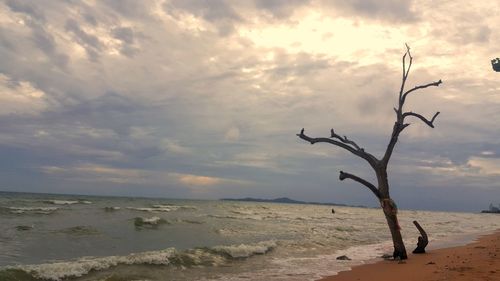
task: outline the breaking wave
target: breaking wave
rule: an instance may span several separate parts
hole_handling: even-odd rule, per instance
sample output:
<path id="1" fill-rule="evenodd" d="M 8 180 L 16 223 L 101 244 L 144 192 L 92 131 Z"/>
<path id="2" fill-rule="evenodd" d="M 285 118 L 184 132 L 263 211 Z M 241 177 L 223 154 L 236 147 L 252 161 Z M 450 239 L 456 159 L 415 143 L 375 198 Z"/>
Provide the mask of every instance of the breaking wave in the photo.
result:
<path id="1" fill-rule="evenodd" d="M 188 206 L 168 205 L 162 205 L 156 204 L 158 205 L 153 205 L 150 207 L 127 207 L 127 209 L 132 210 L 147 212 L 168 212 L 175 211 L 181 209 L 189 209 L 196 210 L 197 208 L 192 206 Z"/>
<path id="2" fill-rule="evenodd" d="M 74 278 L 83 276 L 87 274 L 91 271 L 105 270 L 120 265 L 152 265 L 175 266 L 183 268 L 197 266 L 215 266 L 224 264 L 232 260 L 247 258 L 256 255 L 262 255 L 267 253 L 277 246 L 276 241 L 263 241 L 252 244 L 246 244 L 222 246 L 218 246 L 210 248 L 199 248 L 186 250 L 181 252 L 173 248 L 168 248 L 163 250 L 135 253 L 123 256 L 93 257 L 85 257 L 72 261 L 67 261 L 34 265 L 7 266 L 1 269 L 0 274 L 11 271 L 21 270 L 36 278 L 58 281 L 67 278 Z"/>
<path id="3" fill-rule="evenodd" d="M 134 224 L 136 227 L 153 226 L 157 226 L 161 224 L 165 224 L 169 223 L 168 221 L 159 217 L 153 216 L 155 217 L 148 218 L 138 217 L 134 218 Z"/>
<path id="4" fill-rule="evenodd" d="M 56 207 L 5 207 L 5 208 L 9 213 L 14 214 L 51 214 L 58 210 L 60 208 Z"/>
<path id="5" fill-rule="evenodd" d="M 65 205 L 82 204 L 92 204 L 92 202 L 85 200 L 43 200 L 42 202 L 47 204 L 60 205 Z"/>

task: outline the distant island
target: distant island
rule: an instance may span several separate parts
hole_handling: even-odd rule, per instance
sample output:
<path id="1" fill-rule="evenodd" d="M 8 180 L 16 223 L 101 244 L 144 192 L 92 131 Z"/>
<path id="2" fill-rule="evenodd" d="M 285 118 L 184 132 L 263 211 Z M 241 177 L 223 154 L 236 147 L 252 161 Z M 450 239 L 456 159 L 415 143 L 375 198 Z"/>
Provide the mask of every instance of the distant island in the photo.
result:
<path id="1" fill-rule="evenodd" d="M 319 205 L 334 206 L 346 206 L 351 207 L 368 208 L 365 206 L 359 205 L 355 206 L 343 204 L 335 203 L 330 203 L 310 202 L 294 200 L 286 197 L 284 197 L 273 199 L 267 199 L 255 198 L 247 197 L 245 198 L 240 198 L 236 199 L 232 198 L 224 198 L 219 200 L 226 201 L 233 201 L 254 202 L 275 203 L 299 204 Z"/>

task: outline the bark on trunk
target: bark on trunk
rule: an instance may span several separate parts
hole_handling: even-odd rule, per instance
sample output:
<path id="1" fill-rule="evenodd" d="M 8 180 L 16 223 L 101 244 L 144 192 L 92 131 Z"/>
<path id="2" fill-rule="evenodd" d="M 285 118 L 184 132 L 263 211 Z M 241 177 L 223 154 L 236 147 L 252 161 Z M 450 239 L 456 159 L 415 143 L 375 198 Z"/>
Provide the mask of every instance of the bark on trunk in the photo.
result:
<path id="1" fill-rule="evenodd" d="M 397 218 L 397 214 L 391 213 L 387 213 L 385 208 L 384 207 L 384 212 L 391 234 L 393 242 L 394 250 L 393 255 L 394 259 L 399 259 L 403 260 L 407 259 L 407 255 L 405 246 L 402 237 L 400 230 L 400 227 Z"/>
<path id="2" fill-rule="evenodd" d="M 391 234 L 393 242 L 394 250 L 393 255 L 394 259 L 399 259 L 403 260 L 407 259 L 407 255 L 405 246 L 402 237 L 400 230 L 401 229 L 397 218 L 397 206 L 394 201 L 390 198 L 389 189 L 389 185 L 387 173 L 387 165 L 385 164 L 377 167 L 376 172 L 381 198 L 379 198 L 381 206 L 387 221 Z"/>

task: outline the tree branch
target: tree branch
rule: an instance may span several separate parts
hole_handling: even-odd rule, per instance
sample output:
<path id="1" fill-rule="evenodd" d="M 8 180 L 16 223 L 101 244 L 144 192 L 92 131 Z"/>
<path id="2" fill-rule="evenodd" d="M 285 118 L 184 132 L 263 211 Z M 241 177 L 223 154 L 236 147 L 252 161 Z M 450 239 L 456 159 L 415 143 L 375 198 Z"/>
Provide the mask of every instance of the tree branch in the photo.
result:
<path id="1" fill-rule="evenodd" d="M 339 179 L 342 181 L 347 178 L 349 178 L 364 185 L 372 191 L 379 200 L 381 197 L 381 195 L 379 191 L 374 185 L 367 181 L 359 177 L 352 174 L 341 171 L 340 170 Z"/>
<path id="2" fill-rule="evenodd" d="M 364 152 L 364 149 L 359 147 L 354 141 L 350 140 L 345 136 L 343 136 L 343 138 L 339 135 L 334 132 L 334 129 L 331 129 L 331 138 L 336 138 L 343 142 L 344 143 L 352 145 L 356 150 L 363 150 Z"/>
<path id="3" fill-rule="evenodd" d="M 417 90 L 426 88 L 431 86 L 435 86 L 438 87 L 442 82 L 442 80 L 438 80 L 440 81 L 437 81 L 423 85 L 416 86 L 413 88 L 407 91 L 402 95 L 401 100 L 401 101 L 403 105 L 405 101 L 407 96 L 411 93 Z"/>
<path id="4" fill-rule="evenodd" d="M 442 82 L 441 80 L 423 85 L 416 86 L 413 88 L 405 92 L 405 86 L 412 64 L 413 58 L 411 55 L 410 48 L 406 43 L 405 45 L 407 50 L 403 56 L 402 61 L 403 73 L 400 91 L 399 94 L 399 103 L 397 108 L 393 108 L 396 114 L 396 121 L 394 125 L 391 137 L 385 153 L 383 157 L 380 161 L 381 165 L 386 166 L 389 161 L 399 137 L 400 133 L 410 124 L 404 124 L 404 118 L 408 116 L 414 116 L 421 119 L 424 122 L 431 127 L 434 128 L 433 122 L 439 113 L 439 112 L 433 117 L 431 121 L 418 114 L 410 112 L 403 113 L 404 104 L 408 95 L 413 92 L 422 89 L 432 86 L 439 86 Z M 408 56 L 408 66 L 406 66 L 407 58 Z"/>
<path id="5" fill-rule="evenodd" d="M 364 151 L 364 149 L 359 147 L 354 141 L 350 140 L 346 137 L 341 137 L 335 133 L 332 128 L 331 133 L 332 133 L 331 138 L 323 138 L 325 137 L 317 138 L 313 138 L 308 136 L 304 134 L 304 129 L 302 129 L 299 134 L 297 134 L 298 137 L 312 144 L 319 143 L 329 143 L 336 146 L 340 147 L 354 154 L 355 155 L 364 159 L 374 168 L 378 163 L 378 159 L 371 154 Z M 340 139 L 338 141 L 334 139 Z"/>
<path id="6" fill-rule="evenodd" d="M 405 43 L 407 50 L 403 56 L 402 59 L 402 69 L 403 67 L 402 81 L 399 96 L 400 104 L 400 108 L 402 104 L 402 97 L 405 86 L 406 81 L 409 75 L 410 67 L 411 69 L 413 57 L 411 56 L 410 47 Z M 406 68 L 406 58 L 408 55 L 409 59 L 408 68 Z"/>
<path id="7" fill-rule="evenodd" d="M 441 113 L 437 111 L 430 121 L 421 115 L 416 113 L 411 112 L 407 112 L 403 114 L 403 119 L 409 116 L 413 116 L 418 118 L 420 119 L 429 126 L 429 127 L 434 128 L 434 124 L 433 123 L 438 115 Z"/>

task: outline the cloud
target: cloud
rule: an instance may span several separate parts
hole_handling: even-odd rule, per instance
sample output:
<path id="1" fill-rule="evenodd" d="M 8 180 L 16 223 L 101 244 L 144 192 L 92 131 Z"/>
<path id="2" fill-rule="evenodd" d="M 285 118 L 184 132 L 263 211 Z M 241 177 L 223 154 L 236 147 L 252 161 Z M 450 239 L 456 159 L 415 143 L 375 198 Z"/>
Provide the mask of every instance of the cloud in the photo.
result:
<path id="1" fill-rule="evenodd" d="M 100 55 L 100 52 L 102 48 L 102 44 L 100 40 L 97 36 L 88 33 L 81 28 L 79 23 L 72 19 L 68 19 L 65 24 L 65 30 L 71 32 L 78 43 L 86 50 L 87 54 L 92 61 L 94 61 L 98 59 Z"/>
<path id="2" fill-rule="evenodd" d="M 214 25 L 220 35 L 225 36 L 231 34 L 234 30 L 234 25 L 244 20 L 232 7 L 230 2 L 223 0 L 212 0 L 208 2 L 204 1 L 188 0 L 172 0 L 164 3 L 163 8 L 166 13 L 172 15 L 177 18 L 179 18 L 178 12 L 188 13 L 200 18 L 209 23 Z"/>
<path id="3" fill-rule="evenodd" d="M 122 185 L 151 186 L 170 186 L 186 187 L 190 190 L 195 191 L 202 187 L 215 187 L 220 188 L 226 186 L 248 185 L 250 183 L 244 181 L 231 179 L 191 174 L 186 174 L 164 171 L 158 171 L 139 169 L 119 168 L 89 163 L 85 163 L 67 167 L 55 166 L 43 166 L 39 169 L 47 175 L 53 177 L 57 177 L 66 180 L 81 182 L 98 183 L 104 184 L 108 183 Z"/>
<path id="4" fill-rule="evenodd" d="M 429 116 L 441 110 L 434 130 L 415 120 L 404 132 L 396 148 L 390 174 L 392 186 L 406 190 L 418 186 L 471 190 L 475 187 L 490 190 L 497 184 L 496 163 L 500 125 L 497 120 L 500 101 L 497 74 L 491 71 L 490 59 L 499 55 L 493 39 L 498 37 L 497 2 L 369 1 L 146 1 L 33 2 L 2 1 L 0 12 L 0 100 L 4 105 L 0 111 L 0 150 L 14 170 L 0 169 L 0 174 L 10 186 L 22 187 L 26 190 L 63 191 L 69 180 L 74 192 L 100 192 L 95 186 L 110 186 L 107 192 L 118 194 L 135 189 L 134 194 L 208 198 L 250 196 L 264 197 L 285 196 L 314 201 L 333 198 L 356 204 L 372 202 L 363 190 L 344 188 L 337 181 L 337 171 L 344 169 L 368 178 L 373 174 L 363 162 L 337 147 L 305 144 L 294 135 L 303 127 L 313 136 L 328 136 L 331 128 L 352 139 L 379 157 L 385 150 L 394 121 L 393 107 L 397 101 L 401 72 L 401 57 L 406 41 L 412 47 L 414 62 L 408 87 L 443 78 L 443 86 L 419 92 L 408 100 L 407 109 Z M 435 208 L 448 208 L 435 200 Z"/>
<path id="5" fill-rule="evenodd" d="M 500 176 L 500 158 L 491 158 L 475 157 L 471 157 L 468 162 L 468 166 L 469 165 L 473 168 L 479 169 L 479 173 L 481 174 L 488 175 Z"/>
<path id="6" fill-rule="evenodd" d="M 337 0 L 339 1 L 328 2 L 330 1 L 323 2 L 327 5 L 330 4 L 336 8 L 353 15 L 369 19 L 375 19 L 383 21 L 391 21 L 401 23 L 417 21 L 418 16 L 412 7 L 419 4 L 414 1 L 384 0 L 383 1 L 377 0 L 359 0 L 347 1 Z"/>
<path id="7" fill-rule="evenodd" d="M 168 152 L 176 154 L 189 154 L 193 153 L 191 149 L 180 144 L 178 143 L 180 142 L 167 138 L 166 138 L 161 141 L 161 143 L 163 148 Z"/>
<path id="8" fill-rule="evenodd" d="M 10 114 L 21 115 L 30 115 L 39 114 L 49 107 L 45 98 L 46 94 L 41 90 L 36 88 L 29 81 L 16 81 L 4 74 L 0 73 L 0 102 L 5 105 L 0 108 L 0 115 L 6 115 Z"/>
<path id="9" fill-rule="evenodd" d="M 36 20 L 45 21 L 45 16 L 43 12 L 36 6 L 31 3 L 24 3 L 17 1 L 13 0 L 9 0 L 5 2 L 10 9 L 14 12 L 21 13 L 23 13 L 27 15 Z"/>
<path id="10" fill-rule="evenodd" d="M 298 9 L 302 6 L 307 6 L 312 1 L 306 0 L 308 1 L 298 0 L 255 0 L 255 4 L 258 9 L 262 9 L 268 12 L 273 15 L 273 17 L 280 19 L 284 19 L 291 16 L 294 12 L 294 11 Z"/>
<path id="11" fill-rule="evenodd" d="M 221 179 L 212 177 L 201 176 L 191 175 L 179 175 L 179 179 L 178 179 L 180 183 L 189 186 L 211 186 L 216 185 L 221 183 Z"/>
<path id="12" fill-rule="evenodd" d="M 224 140 L 228 141 L 229 142 L 235 142 L 239 140 L 240 138 L 240 131 L 238 127 L 232 127 L 228 130 L 227 130 L 224 136 Z"/>
<path id="13" fill-rule="evenodd" d="M 164 175 L 138 169 L 124 169 L 92 164 L 81 164 L 70 167 L 48 166 L 41 167 L 41 170 L 45 173 L 49 175 L 62 177 L 69 180 L 87 182 L 124 184 L 157 184 L 160 182 L 167 180 L 167 177 L 163 178 Z"/>

